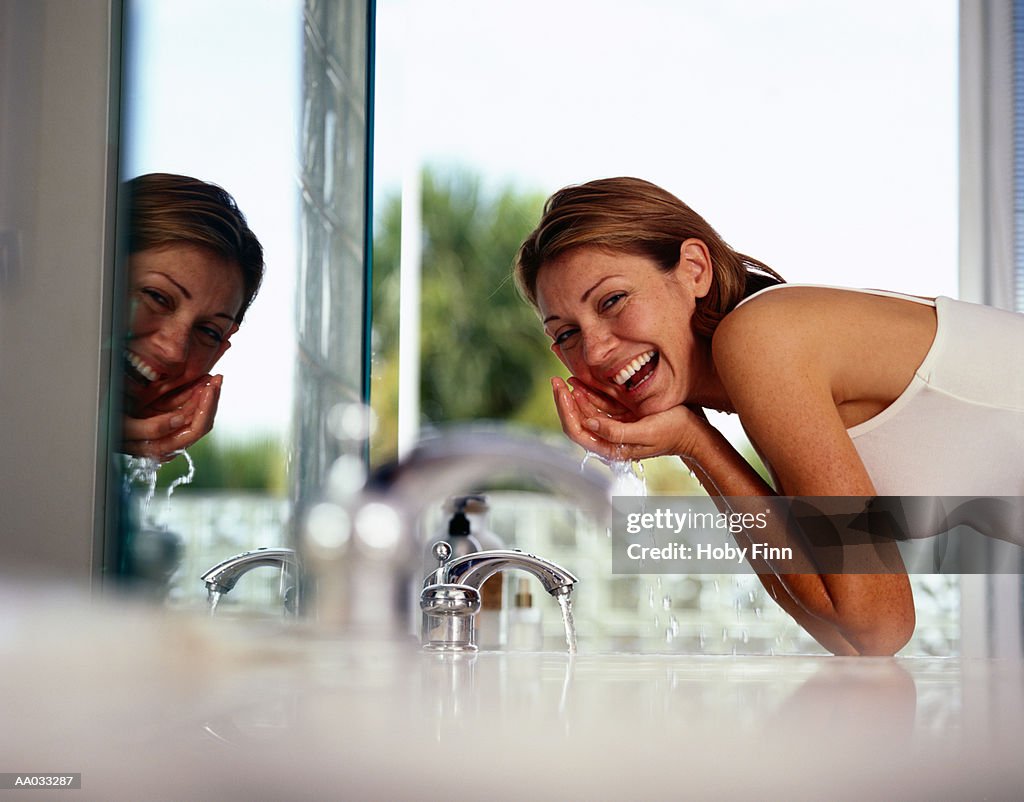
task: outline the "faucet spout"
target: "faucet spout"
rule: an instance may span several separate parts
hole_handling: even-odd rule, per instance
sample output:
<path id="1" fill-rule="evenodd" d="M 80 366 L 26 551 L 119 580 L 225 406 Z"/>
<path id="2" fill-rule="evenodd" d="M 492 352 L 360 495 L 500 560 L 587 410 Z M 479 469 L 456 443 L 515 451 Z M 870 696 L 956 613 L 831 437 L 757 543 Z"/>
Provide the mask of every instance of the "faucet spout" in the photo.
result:
<path id="1" fill-rule="evenodd" d="M 425 580 L 424 586 L 438 584 L 457 584 L 471 587 L 478 591 L 487 580 L 496 573 L 512 569 L 522 570 L 536 577 L 551 596 L 568 595 L 579 580 L 575 575 L 555 563 L 537 556 L 517 550 L 492 550 L 468 554 L 446 563 Z"/>
<path id="2" fill-rule="evenodd" d="M 531 437 L 516 435 L 511 432 L 466 426 L 441 435 L 424 439 L 400 462 L 385 467 L 370 478 L 369 487 L 387 491 L 397 501 L 420 512 L 427 503 L 467 487 L 478 487 L 482 481 L 513 477 L 534 479 L 549 491 L 571 499 L 578 508 L 599 518 L 610 513 L 612 487 L 608 477 L 589 465 L 580 463 L 579 458 L 564 449 Z"/>
<path id="3" fill-rule="evenodd" d="M 263 566 L 279 566 L 283 568 L 294 566 L 296 561 L 295 550 L 288 548 L 261 548 L 233 556 L 213 566 L 200 577 L 210 592 L 224 594 L 231 591 L 242 576 L 252 569 Z"/>

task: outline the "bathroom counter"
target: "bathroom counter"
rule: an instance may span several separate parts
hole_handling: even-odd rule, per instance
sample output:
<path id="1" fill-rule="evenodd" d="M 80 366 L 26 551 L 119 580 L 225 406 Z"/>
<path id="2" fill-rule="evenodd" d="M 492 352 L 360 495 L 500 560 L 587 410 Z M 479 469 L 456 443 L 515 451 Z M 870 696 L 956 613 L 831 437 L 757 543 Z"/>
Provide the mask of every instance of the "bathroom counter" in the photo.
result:
<path id="1" fill-rule="evenodd" d="M 321 637 L 296 625 L 260 625 L 167 614 L 158 610 L 94 602 L 56 592 L 33 594 L 5 589 L 0 596 L 7 609 L 0 625 L 1 772 L 81 772 L 82 789 L 69 798 L 86 800 L 419 799 L 733 799 L 752 796 L 773 799 L 1017 799 L 1024 774 L 1019 738 L 1024 731 L 1024 664 L 1020 661 L 906 658 L 581 654 L 484 652 L 465 658 L 423 653 L 410 643 L 353 642 Z M 35 790 L 0 791 L 1 799 L 40 799 Z"/>

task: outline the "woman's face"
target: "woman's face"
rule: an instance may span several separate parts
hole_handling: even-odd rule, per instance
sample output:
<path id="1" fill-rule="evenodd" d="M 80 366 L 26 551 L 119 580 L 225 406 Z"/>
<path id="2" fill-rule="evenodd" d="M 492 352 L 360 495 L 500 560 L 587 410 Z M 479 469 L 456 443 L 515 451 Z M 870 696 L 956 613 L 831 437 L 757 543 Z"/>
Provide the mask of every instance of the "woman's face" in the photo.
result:
<path id="1" fill-rule="evenodd" d="M 142 418 L 161 411 L 161 399 L 206 375 L 229 346 L 229 338 L 237 329 L 235 319 L 241 307 L 244 293 L 241 268 L 206 249 L 188 244 L 177 244 L 133 253 L 129 259 L 131 316 L 124 356 L 126 413 Z"/>
<path id="2" fill-rule="evenodd" d="M 552 349 L 575 377 L 612 398 L 642 417 L 697 398 L 707 357 L 698 346 L 690 324 L 696 298 L 705 296 L 710 280 L 710 261 L 703 243 L 689 239 L 682 245 L 680 263 L 670 271 L 662 271 L 651 258 L 591 248 L 576 249 L 541 267 L 537 282 L 537 299 L 546 332 L 552 340 Z"/>

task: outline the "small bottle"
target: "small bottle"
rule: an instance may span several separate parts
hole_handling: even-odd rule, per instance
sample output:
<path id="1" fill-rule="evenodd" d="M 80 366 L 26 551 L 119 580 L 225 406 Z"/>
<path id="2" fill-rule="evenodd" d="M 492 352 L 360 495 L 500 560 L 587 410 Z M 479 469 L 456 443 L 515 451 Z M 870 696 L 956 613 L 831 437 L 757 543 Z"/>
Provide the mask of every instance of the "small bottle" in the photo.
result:
<path id="1" fill-rule="evenodd" d="M 543 647 L 543 634 L 541 610 L 533 605 L 529 579 L 525 577 L 518 577 L 512 606 L 509 611 L 508 622 L 508 649 L 515 651 L 541 651 Z"/>

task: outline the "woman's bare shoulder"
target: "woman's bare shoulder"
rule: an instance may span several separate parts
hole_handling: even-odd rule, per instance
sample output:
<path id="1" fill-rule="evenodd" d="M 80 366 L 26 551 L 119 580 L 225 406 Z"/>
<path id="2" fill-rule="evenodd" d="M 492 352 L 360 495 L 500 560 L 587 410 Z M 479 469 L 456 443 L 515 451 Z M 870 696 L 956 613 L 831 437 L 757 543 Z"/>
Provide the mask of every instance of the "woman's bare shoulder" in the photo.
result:
<path id="1" fill-rule="evenodd" d="M 759 293 L 728 313 L 719 324 L 713 339 L 715 349 L 749 349 L 753 341 L 760 343 L 762 351 L 769 347 L 821 346 L 854 335 L 860 330 L 878 330 L 885 327 L 893 315 L 900 316 L 906 312 L 905 307 L 927 308 L 909 300 L 839 288 L 801 285 L 781 285 L 771 290 Z"/>
<path id="2" fill-rule="evenodd" d="M 719 324 L 713 337 L 713 347 L 717 356 L 735 352 L 739 356 L 746 355 L 751 358 L 764 357 L 769 349 L 781 349 L 785 351 L 800 345 L 815 331 L 820 332 L 822 320 L 838 300 L 837 295 L 841 291 L 816 287 L 782 285 L 776 289 L 758 294 L 727 314 Z"/>

